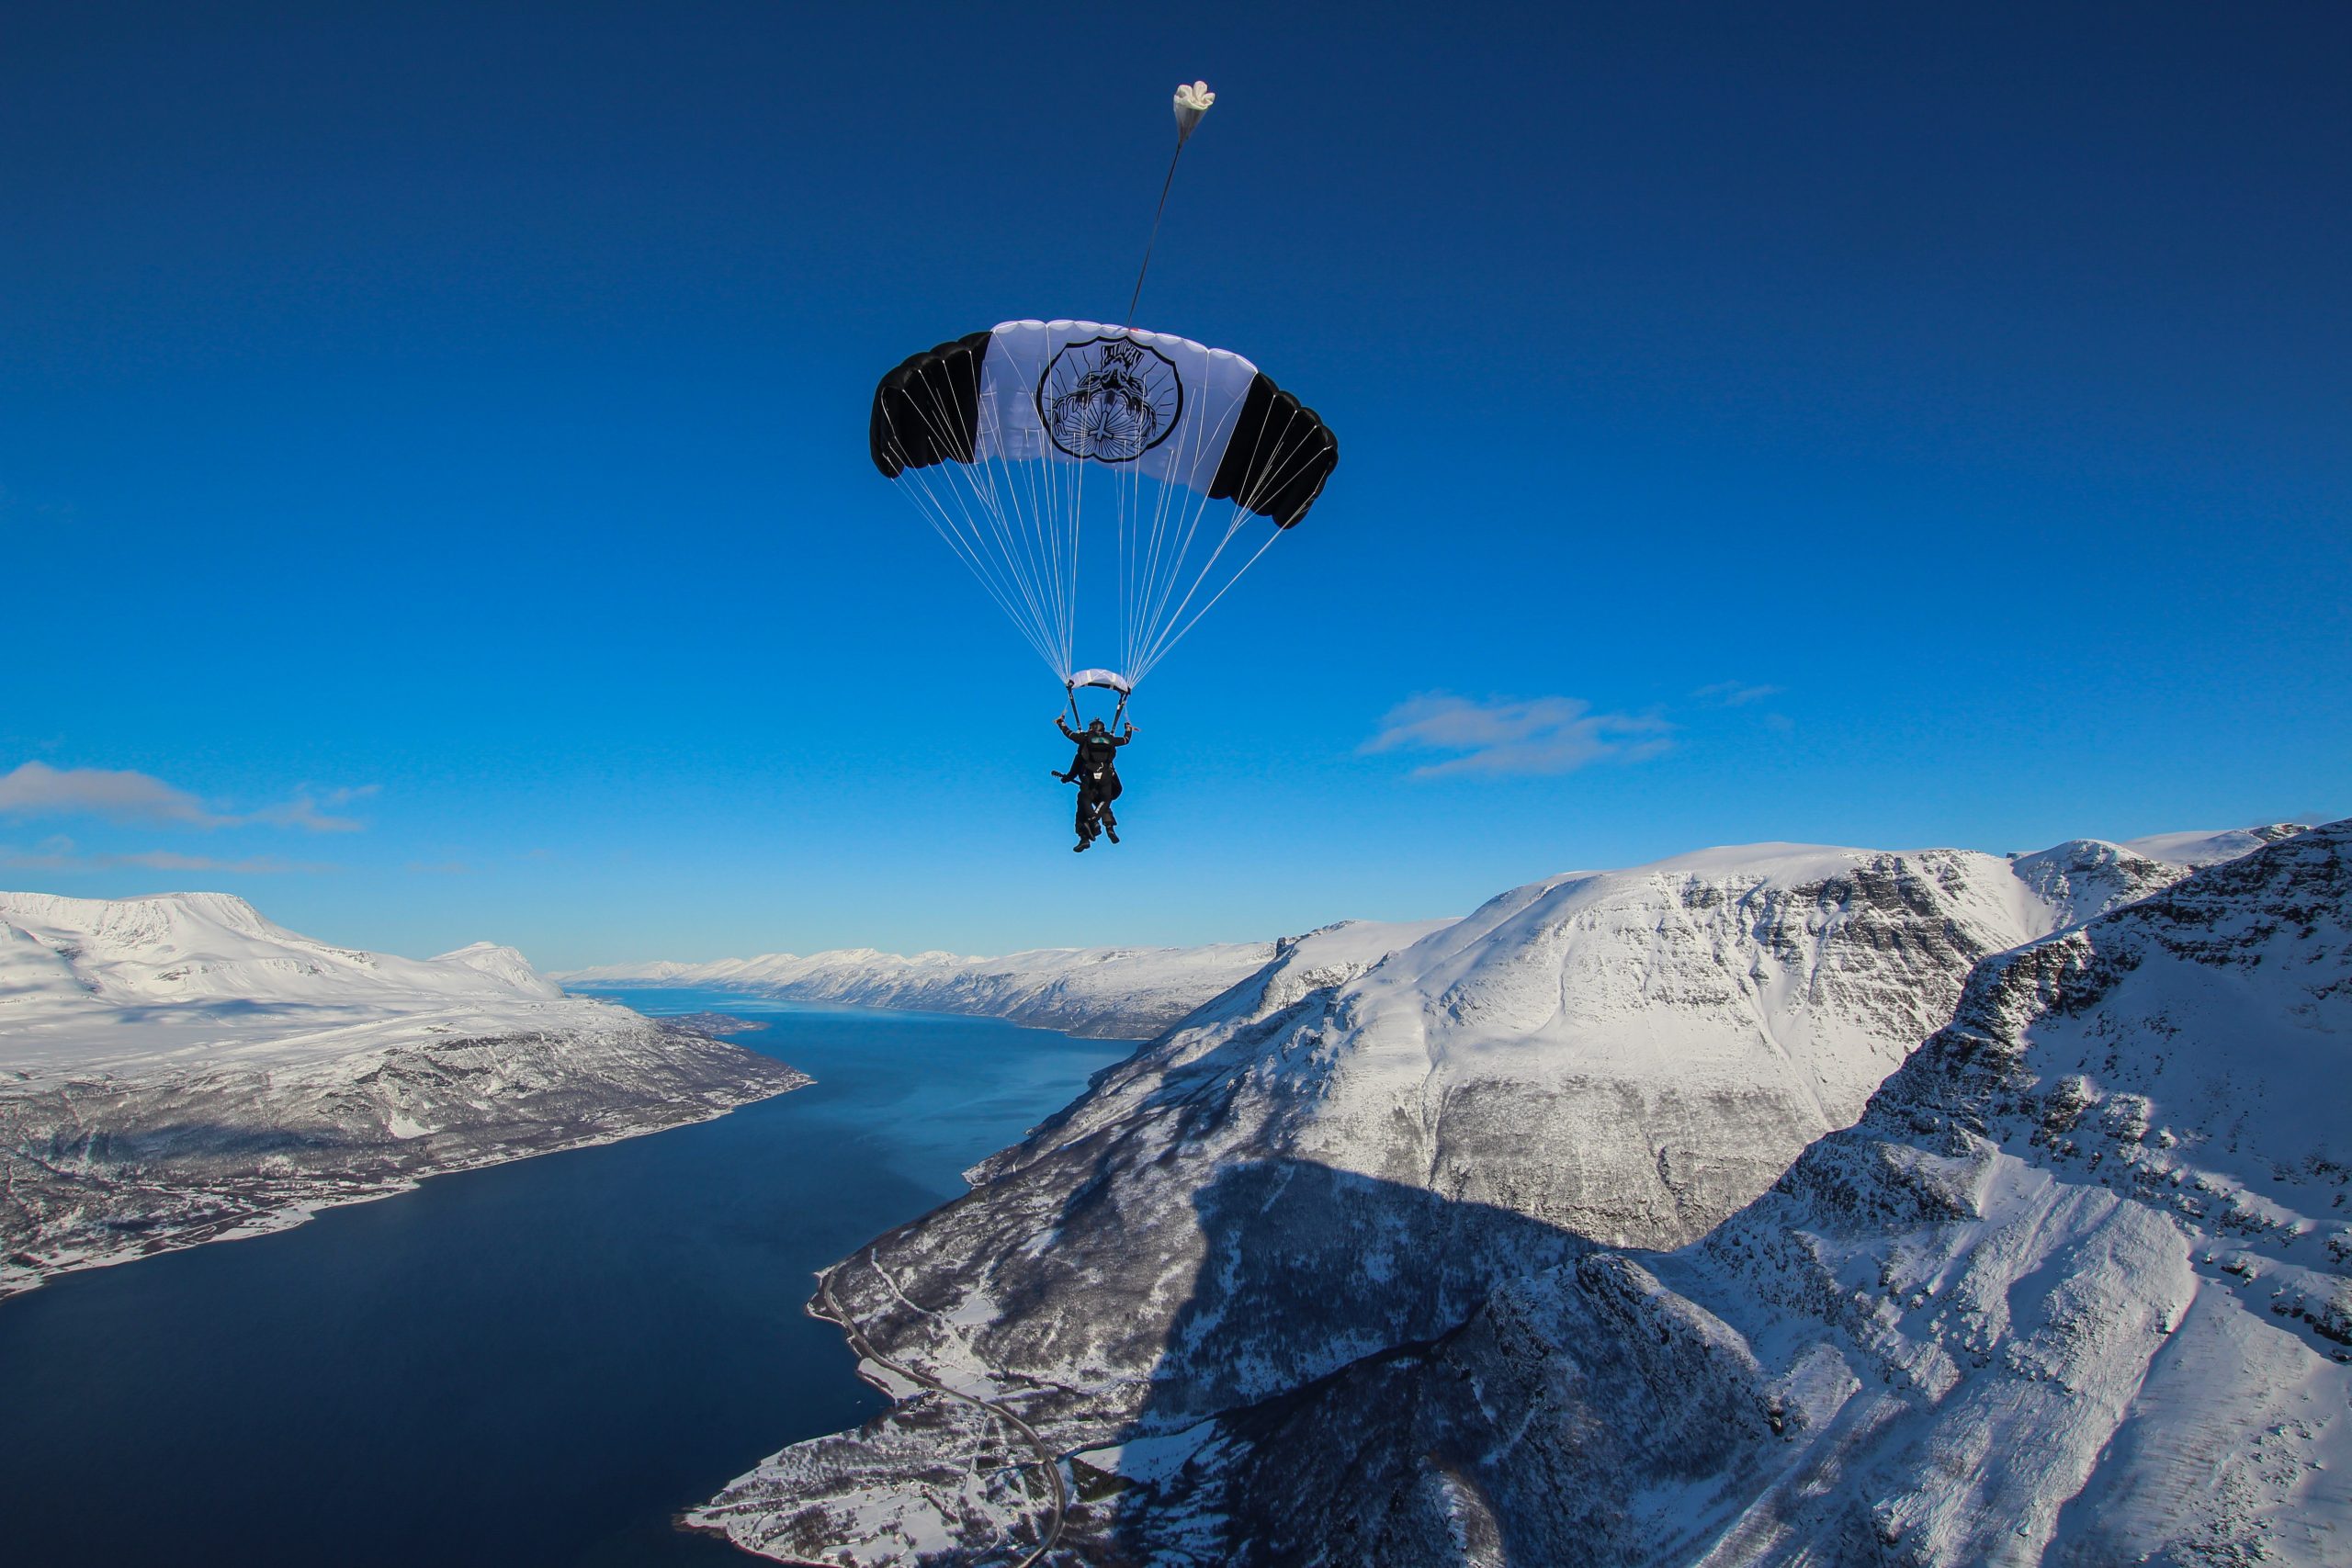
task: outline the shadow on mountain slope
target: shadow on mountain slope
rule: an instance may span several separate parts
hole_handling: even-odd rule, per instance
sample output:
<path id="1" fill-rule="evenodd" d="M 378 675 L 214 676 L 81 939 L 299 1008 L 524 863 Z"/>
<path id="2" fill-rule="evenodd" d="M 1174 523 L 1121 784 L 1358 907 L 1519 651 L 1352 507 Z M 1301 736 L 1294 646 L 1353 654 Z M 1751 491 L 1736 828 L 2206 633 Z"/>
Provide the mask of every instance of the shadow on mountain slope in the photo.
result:
<path id="1" fill-rule="evenodd" d="M 1098 1564 L 1606 1563 L 1642 1555 L 1621 1503 L 1629 1494 L 1739 1472 L 1781 1420 L 1773 1392 L 1736 1333 L 1659 1287 L 1640 1261 L 1524 1215 L 1296 1160 L 1230 1167 L 1196 1195 L 1200 1227 L 1212 1241 L 1137 1414 L 1112 1448 L 1078 1455 L 1069 1535 L 1078 1560 Z M 1252 1404 L 1218 1405 L 1237 1384 L 1282 1390 Z M 1542 1434 L 1498 1432 L 1498 1416 L 1522 1427 L 1541 1410 Z M 1544 1462 L 1500 1439 L 1514 1435 L 1547 1450 Z M 1555 1482 L 1572 1472 L 1589 1485 L 1563 1495 Z"/>

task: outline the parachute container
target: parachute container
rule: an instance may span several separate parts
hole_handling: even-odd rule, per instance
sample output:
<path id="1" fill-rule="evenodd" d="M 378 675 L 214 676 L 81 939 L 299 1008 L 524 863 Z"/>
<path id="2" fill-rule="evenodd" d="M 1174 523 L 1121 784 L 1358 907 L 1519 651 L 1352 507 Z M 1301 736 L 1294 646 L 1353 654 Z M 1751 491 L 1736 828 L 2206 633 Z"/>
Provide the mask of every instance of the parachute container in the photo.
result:
<path id="1" fill-rule="evenodd" d="M 912 355 L 883 378 L 873 399 L 870 449 L 876 468 L 899 486 L 1064 683 L 1074 682 L 1073 651 L 1081 632 L 1097 647 L 1114 623 L 1119 663 L 1114 674 L 1123 694 L 1146 676 L 1274 541 L 1306 517 L 1337 464 L 1337 441 L 1322 421 L 1242 356 L 1173 335 L 1082 321 L 1013 321 Z M 1086 561 L 1102 562 L 1102 574 L 1080 574 Z"/>

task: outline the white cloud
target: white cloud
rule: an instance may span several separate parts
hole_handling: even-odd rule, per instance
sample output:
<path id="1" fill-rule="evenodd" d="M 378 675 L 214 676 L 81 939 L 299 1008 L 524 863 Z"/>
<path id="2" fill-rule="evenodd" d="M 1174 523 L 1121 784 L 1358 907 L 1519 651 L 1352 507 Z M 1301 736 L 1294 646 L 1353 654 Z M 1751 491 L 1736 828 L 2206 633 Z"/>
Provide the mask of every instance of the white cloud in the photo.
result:
<path id="1" fill-rule="evenodd" d="M 0 778 L 0 813 L 19 817 L 85 815 L 153 825 L 180 825 L 209 829 L 228 824 L 232 819 L 210 813 L 198 798 L 144 773 L 83 768 L 59 769 L 30 760 Z"/>
<path id="2" fill-rule="evenodd" d="M 0 870 L 71 874 L 124 869 L 243 874 L 268 874 L 331 872 L 336 867 L 311 863 L 293 863 L 270 855 L 228 860 L 161 850 L 89 854 L 78 852 L 72 840 L 54 837 L 29 850 L 0 844 Z"/>
<path id="3" fill-rule="evenodd" d="M 1592 713 L 1589 702 L 1557 695 L 1525 701 L 1494 699 L 1483 703 L 1439 692 L 1414 697 L 1385 715 L 1381 731 L 1360 749 L 1367 753 L 1402 750 L 1457 753 L 1414 769 L 1414 777 L 1430 777 L 1466 773 L 1549 774 L 1571 772 L 1598 761 L 1634 761 L 1656 756 L 1671 746 L 1669 723 L 1654 716 Z"/>
<path id="4" fill-rule="evenodd" d="M 15 817 L 92 816 L 120 822 L 209 829 L 256 824 L 300 829 L 311 832 L 357 831 L 365 825 L 350 818 L 327 815 L 306 785 L 287 802 L 245 815 L 221 814 L 209 809 L 198 797 L 149 774 L 134 771 L 85 768 L 58 769 L 39 761 L 28 761 L 0 778 L 0 815 Z M 329 791 L 325 804 L 334 807 L 375 793 L 378 785 Z"/>
<path id="5" fill-rule="evenodd" d="M 1735 681 L 1726 681 L 1713 683 L 1698 689 L 1691 694 L 1694 698 L 1715 703 L 1724 706 L 1739 706 L 1782 693 L 1783 687 L 1769 684 L 1750 684 Z"/>
<path id="6" fill-rule="evenodd" d="M 303 790 L 288 802 L 263 809 L 238 820 L 282 827 L 296 828 L 313 832 L 343 832 L 362 830 L 363 824 L 352 818 L 326 815 L 319 809 L 318 802 Z M 336 796 L 350 797 L 352 792 L 338 791 L 330 793 L 329 804 L 338 804 Z"/>

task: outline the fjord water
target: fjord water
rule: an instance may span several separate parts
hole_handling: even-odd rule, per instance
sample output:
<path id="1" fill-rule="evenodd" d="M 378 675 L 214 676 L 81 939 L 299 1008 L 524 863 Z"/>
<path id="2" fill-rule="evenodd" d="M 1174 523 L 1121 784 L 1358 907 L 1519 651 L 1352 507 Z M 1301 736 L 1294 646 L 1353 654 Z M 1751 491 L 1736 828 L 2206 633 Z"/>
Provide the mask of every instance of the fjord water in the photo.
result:
<path id="1" fill-rule="evenodd" d="M 784 1443 L 856 1425 L 885 1403 L 856 1378 L 838 1330 L 802 1314 L 815 1269 L 963 1190 L 959 1170 L 1017 1138 L 1131 1048 L 982 1020 L 799 1006 L 713 991 L 603 992 L 652 1015 L 720 1010 L 766 1025 L 732 1040 L 811 1073 L 815 1085 L 685 1129 L 429 1179 L 413 1193 L 326 1213 L 295 1230 L 65 1276 L 0 1306 L 0 1557 L 13 1563 L 619 1565 L 748 1561 L 715 1538 L 677 1533 L 670 1520 Z"/>

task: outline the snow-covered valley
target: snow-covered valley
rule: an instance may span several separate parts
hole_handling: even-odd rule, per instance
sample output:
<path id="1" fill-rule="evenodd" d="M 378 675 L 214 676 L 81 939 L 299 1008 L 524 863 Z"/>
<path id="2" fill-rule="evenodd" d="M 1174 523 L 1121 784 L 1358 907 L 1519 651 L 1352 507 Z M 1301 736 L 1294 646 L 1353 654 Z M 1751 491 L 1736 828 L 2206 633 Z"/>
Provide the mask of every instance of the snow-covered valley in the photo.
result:
<path id="1" fill-rule="evenodd" d="M 219 894 L 175 894 L 110 902 L 0 892 L 0 1295 L 30 1287 L 50 1273 L 296 1224 L 320 1207 L 401 1190 L 427 1175 L 655 1131 L 798 1087 L 806 1078 L 774 1060 L 608 1003 L 566 997 L 512 949 L 481 943 L 425 962 L 334 946 L 276 927 L 243 900 Z"/>
<path id="2" fill-rule="evenodd" d="M 2024 857 L 1756 847 L 1531 884 L 1437 929 L 1341 926 L 1304 937 L 1149 1044 L 1021 1145 L 977 1167 L 968 1196 L 879 1238 L 825 1274 L 815 1312 L 839 1319 L 896 1408 L 862 1429 L 785 1449 L 694 1517 L 770 1556 L 849 1564 L 1013 1560 L 1050 1541 L 1065 1562 L 1488 1562 L 2343 1561 L 2352 1232 L 2346 1229 L 2352 1007 L 2352 824 L 2112 845 L 2082 840 Z"/>

